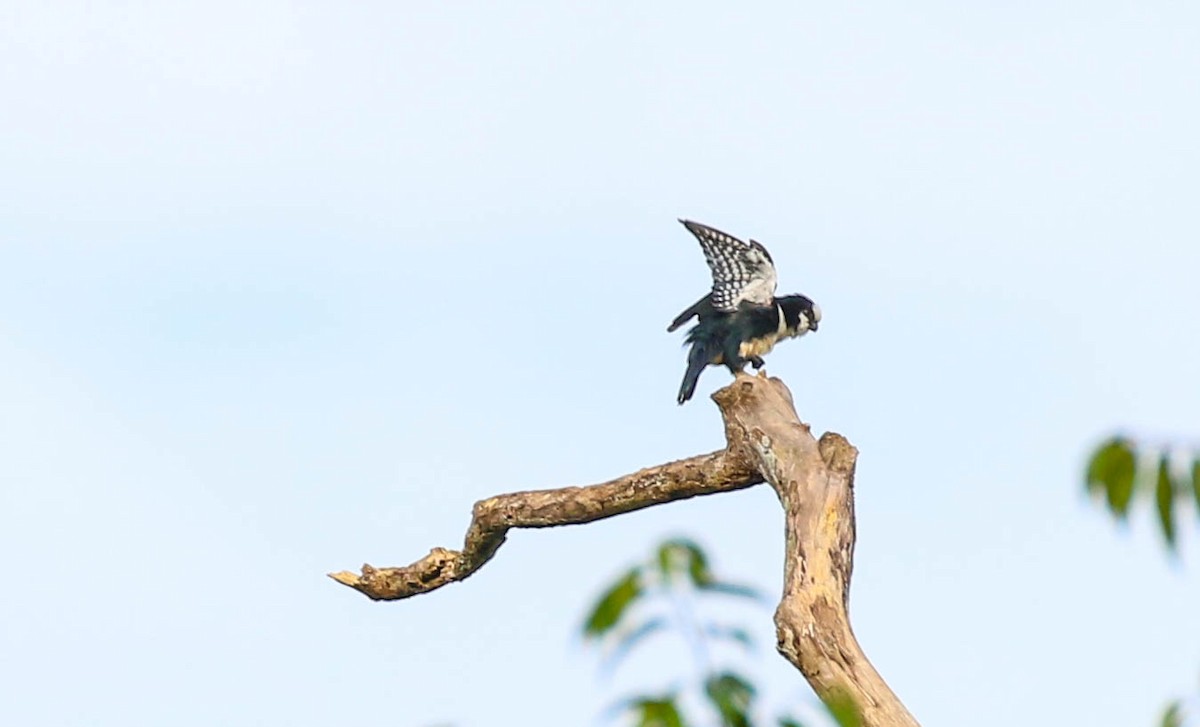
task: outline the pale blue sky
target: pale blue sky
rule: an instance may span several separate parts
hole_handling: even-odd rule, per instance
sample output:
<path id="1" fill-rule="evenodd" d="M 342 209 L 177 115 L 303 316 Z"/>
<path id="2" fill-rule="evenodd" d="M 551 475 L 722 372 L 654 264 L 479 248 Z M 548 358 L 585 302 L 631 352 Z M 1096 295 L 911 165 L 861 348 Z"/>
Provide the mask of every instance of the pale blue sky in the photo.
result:
<path id="1" fill-rule="evenodd" d="M 0 1 L 0 555 L 7 577 L 0 612 L 0 723 L 18 725 L 335 725 L 383 721 L 402 726 L 587 724 L 625 685 L 657 685 L 687 654 L 666 643 L 607 685 L 572 636 L 597 587 L 667 534 L 697 536 L 725 570 L 774 592 L 780 581 L 783 523 L 767 488 L 665 507 L 577 529 L 515 533 L 495 561 L 468 582 L 407 602 L 376 605 L 323 577 L 330 570 L 402 563 L 461 540 L 472 501 L 500 491 L 587 483 L 719 447 L 722 429 L 708 394 L 728 378 L 710 369 L 689 406 L 673 403 L 685 356 L 664 325 L 704 289 L 708 274 L 694 240 L 673 220 L 684 215 L 767 243 L 780 269 L 781 291 L 810 294 L 825 311 L 820 333 L 779 347 L 767 368 L 790 383 L 804 419 L 845 434 L 860 448 L 858 556 L 852 598 L 856 632 L 879 669 L 925 725 L 1148 725 L 1167 698 L 1195 688 L 1200 667 L 1200 590 L 1194 526 L 1172 567 L 1147 516 L 1121 532 L 1079 494 L 1083 454 L 1109 428 L 1196 436 L 1200 230 L 1200 10 L 1186 2 L 635 3 L 47 3 Z M 760 669 L 776 701 L 807 702 L 809 688 L 768 648 Z M 766 612 L 747 616 L 768 646 L 772 632 Z"/>

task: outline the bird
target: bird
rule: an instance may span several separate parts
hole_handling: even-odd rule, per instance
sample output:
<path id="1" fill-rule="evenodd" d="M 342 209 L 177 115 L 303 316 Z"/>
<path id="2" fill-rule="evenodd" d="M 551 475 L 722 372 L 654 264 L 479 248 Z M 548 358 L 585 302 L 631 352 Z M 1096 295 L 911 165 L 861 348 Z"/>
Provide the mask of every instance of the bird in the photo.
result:
<path id="1" fill-rule="evenodd" d="M 691 344 L 686 371 L 676 400 L 681 406 L 693 396 L 700 375 L 706 367 L 724 365 L 736 376 L 749 363 L 757 370 L 766 365 L 762 358 L 780 341 L 817 331 L 821 320 L 821 308 L 811 299 L 803 295 L 775 296 L 777 274 L 772 258 L 764 246 L 752 239 L 746 242 L 719 230 L 690 220 L 680 219 L 681 223 L 698 239 L 713 277 L 712 290 L 676 317 L 668 327 L 668 333 L 677 330 L 694 317 L 698 323 L 686 333 L 685 345 Z"/>

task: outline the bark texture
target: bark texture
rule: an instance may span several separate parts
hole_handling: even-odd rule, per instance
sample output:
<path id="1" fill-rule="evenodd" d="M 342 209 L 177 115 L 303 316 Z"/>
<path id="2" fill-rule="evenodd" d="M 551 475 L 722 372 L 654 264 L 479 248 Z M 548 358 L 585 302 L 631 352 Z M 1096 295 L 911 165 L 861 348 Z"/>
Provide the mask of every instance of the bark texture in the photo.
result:
<path id="1" fill-rule="evenodd" d="M 359 574 L 346 571 L 328 574 L 334 579 L 361 592 L 373 600 L 397 600 L 425 593 L 468 577 L 493 557 L 511 528 L 540 528 L 587 523 L 656 505 L 697 496 L 741 489 L 763 482 L 763 478 L 745 452 L 727 449 L 642 470 L 602 484 L 501 494 L 476 503 L 462 550 L 435 548 L 423 558 L 408 566 L 379 568 L 364 563 Z"/>
<path id="2" fill-rule="evenodd" d="M 853 489 L 857 450 L 840 434 L 826 433 L 818 441 L 796 414 L 790 392 L 779 379 L 740 377 L 733 384 L 713 394 L 722 411 L 732 448 L 737 444 L 752 456 L 758 469 L 777 493 L 786 515 L 784 593 L 775 614 L 778 649 L 804 676 L 825 704 L 852 703 L 862 718 L 862 724 L 869 727 L 915 727 L 919 725 L 874 668 L 856 640 L 849 621 L 849 593 L 855 538 Z"/>
<path id="3" fill-rule="evenodd" d="M 329 576 L 375 600 L 404 599 L 468 577 L 494 556 L 510 528 L 536 528 L 585 523 L 676 500 L 745 488 L 767 480 L 776 492 L 786 513 L 784 593 L 775 615 L 779 651 L 804 675 L 819 697 L 829 705 L 853 704 L 865 727 L 913 727 L 919 725 L 868 661 L 849 625 L 848 604 L 855 538 L 853 487 L 857 451 L 842 435 L 827 433 L 817 440 L 796 414 L 789 390 L 777 379 L 740 374 L 732 384 L 713 395 L 723 415 L 727 445 L 723 450 L 642 470 L 602 484 L 504 494 L 476 503 L 462 550 L 437 549 L 409 566 L 380 568 L 364 565 L 359 574 L 343 571 Z"/>

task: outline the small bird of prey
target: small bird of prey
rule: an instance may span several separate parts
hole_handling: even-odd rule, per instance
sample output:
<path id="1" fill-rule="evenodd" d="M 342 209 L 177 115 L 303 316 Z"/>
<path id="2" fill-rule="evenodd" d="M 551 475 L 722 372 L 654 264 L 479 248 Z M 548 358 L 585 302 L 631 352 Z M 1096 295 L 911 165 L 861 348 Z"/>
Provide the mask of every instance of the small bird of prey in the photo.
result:
<path id="1" fill-rule="evenodd" d="M 697 324 L 687 333 L 686 342 L 691 345 L 687 368 L 677 398 L 680 405 L 692 398 L 700 373 L 709 365 L 725 365 L 733 375 L 743 370 L 748 362 L 757 370 L 765 364 L 762 358 L 778 341 L 817 331 L 821 316 L 820 308 L 808 297 L 801 295 L 775 296 L 777 276 L 771 256 L 761 244 L 751 239 L 748 243 L 726 233 L 696 222 L 680 219 L 681 223 L 698 239 L 712 274 L 712 291 L 678 315 L 666 330 L 673 332 L 696 316 Z"/>

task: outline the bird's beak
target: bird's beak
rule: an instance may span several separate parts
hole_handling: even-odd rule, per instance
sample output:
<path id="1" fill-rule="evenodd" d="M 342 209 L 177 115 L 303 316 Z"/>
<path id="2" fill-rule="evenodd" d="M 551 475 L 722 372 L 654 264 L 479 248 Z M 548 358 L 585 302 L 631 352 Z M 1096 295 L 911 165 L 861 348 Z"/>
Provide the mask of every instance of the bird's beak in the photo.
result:
<path id="1" fill-rule="evenodd" d="M 809 331 L 814 332 L 818 331 L 819 325 L 817 321 L 811 321 L 809 325 Z"/>

